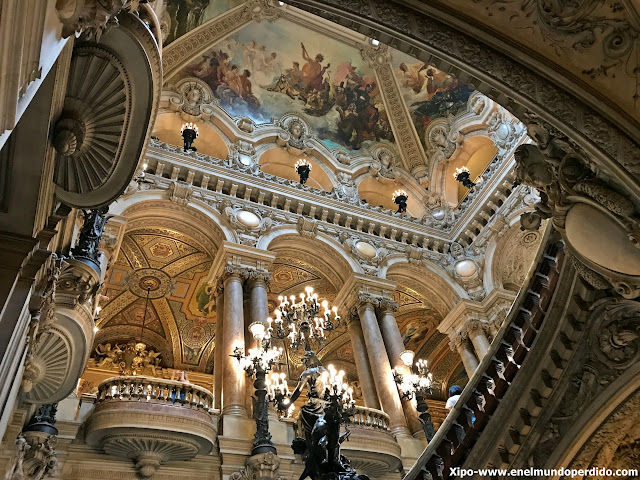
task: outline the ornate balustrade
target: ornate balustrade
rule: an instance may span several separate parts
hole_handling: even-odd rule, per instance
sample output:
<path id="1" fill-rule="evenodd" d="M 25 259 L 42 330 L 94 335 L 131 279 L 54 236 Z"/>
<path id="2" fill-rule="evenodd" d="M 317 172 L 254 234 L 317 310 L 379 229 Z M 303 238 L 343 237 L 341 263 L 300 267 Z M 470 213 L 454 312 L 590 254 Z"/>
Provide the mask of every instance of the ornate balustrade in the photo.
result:
<path id="1" fill-rule="evenodd" d="M 213 395 L 206 389 L 196 385 L 150 377 L 122 376 L 107 379 L 99 385 L 96 406 L 87 423 L 86 432 L 87 445 L 104 450 L 107 454 L 132 459 L 141 476 L 146 478 L 152 475 L 162 463 L 169 461 L 188 460 L 198 455 L 207 455 L 214 449 L 217 436 L 217 410 L 212 409 Z"/>
<path id="2" fill-rule="evenodd" d="M 102 382 L 98 388 L 97 403 L 114 400 L 149 402 L 160 404 L 173 405 L 196 408 L 210 413 L 213 412 L 213 394 L 201 386 L 170 380 L 137 376 L 122 376 L 110 378 Z"/>
<path id="3" fill-rule="evenodd" d="M 558 242 L 556 232 L 548 232 L 545 241 L 546 247 L 538 254 L 537 267 L 531 273 L 526 287 L 522 289 L 508 317 L 494 340 L 490 350 L 483 360 L 455 406 L 421 456 L 403 480 L 413 480 L 417 478 L 445 480 L 450 477 L 452 467 L 462 466 L 517 374 L 546 318 L 564 261 L 563 244 Z"/>
<path id="4" fill-rule="evenodd" d="M 385 413 L 379 410 L 358 406 L 356 406 L 353 417 L 352 417 L 349 425 L 380 430 L 385 431 L 389 431 L 389 416 Z"/>

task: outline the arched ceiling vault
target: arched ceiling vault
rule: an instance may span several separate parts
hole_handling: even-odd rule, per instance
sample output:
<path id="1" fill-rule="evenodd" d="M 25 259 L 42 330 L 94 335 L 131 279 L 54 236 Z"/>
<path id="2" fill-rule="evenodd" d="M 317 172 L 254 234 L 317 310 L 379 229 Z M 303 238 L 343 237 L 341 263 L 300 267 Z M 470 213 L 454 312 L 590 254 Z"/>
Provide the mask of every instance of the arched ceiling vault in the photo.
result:
<path id="1" fill-rule="evenodd" d="M 593 61 L 595 52 L 604 49 L 606 58 L 592 69 L 580 67 L 558 57 L 553 43 L 548 43 L 538 53 L 514 39 L 505 38 L 507 21 L 500 14 L 492 18 L 486 14 L 498 12 L 507 3 L 514 4 L 507 11 L 518 8 L 521 3 L 487 0 L 475 2 L 483 14 L 476 13 L 472 20 L 458 8 L 468 11 L 468 2 L 423 2 L 411 1 L 363 0 L 355 2 L 304 0 L 286 0 L 289 4 L 376 38 L 393 47 L 422 59 L 474 86 L 526 121 L 543 123 L 551 131 L 557 130 L 581 146 L 583 151 L 617 178 L 636 198 L 640 197 L 639 169 L 635 160 L 640 156 L 640 127 L 634 97 L 638 68 L 631 68 L 630 87 L 625 87 L 625 97 L 618 99 L 609 86 L 601 87 L 597 82 L 608 81 L 606 64 L 623 68 L 620 77 L 629 77 L 627 69 L 635 61 L 638 44 L 637 26 L 609 2 L 582 2 L 572 11 L 564 2 L 558 2 L 551 13 L 563 15 L 577 14 L 581 20 L 564 32 L 540 24 L 537 14 L 550 14 L 540 7 L 541 2 L 527 2 L 535 14 L 523 11 L 517 15 L 523 29 L 510 28 L 521 40 L 531 30 L 540 38 L 543 28 L 550 28 L 552 33 L 563 35 L 569 44 L 565 54 Z M 596 35 L 598 13 L 592 6 L 605 8 L 608 28 L 624 27 L 621 37 Z M 608 49 L 615 44 L 625 47 L 622 51 Z M 482 24 L 482 18 L 493 24 L 493 29 Z M 587 43 L 577 41 L 580 35 Z"/>

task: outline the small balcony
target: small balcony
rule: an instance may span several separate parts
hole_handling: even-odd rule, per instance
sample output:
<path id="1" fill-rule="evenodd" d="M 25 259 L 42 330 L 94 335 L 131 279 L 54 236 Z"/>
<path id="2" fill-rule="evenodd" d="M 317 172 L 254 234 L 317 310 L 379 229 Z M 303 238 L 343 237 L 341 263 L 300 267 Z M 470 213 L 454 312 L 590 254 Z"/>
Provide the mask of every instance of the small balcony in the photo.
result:
<path id="1" fill-rule="evenodd" d="M 188 460 L 198 455 L 206 455 L 212 452 L 216 443 L 218 411 L 213 409 L 213 396 L 208 390 L 197 385 L 162 379 L 136 376 L 121 376 L 107 379 L 99 385 L 95 408 L 87 422 L 86 441 L 88 445 L 102 450 L 107 454 L 133 460 L 142 478 L 150 477 L 163 462 Z"/>
<path id="2" fill-rule="evenodd" d="M 373 478 L 381 477 L 387 474 L 402 470 L 401 448 L 391 433 L 389 427 L 389 416 L 380 410 L 356 406 L 354 414 L 346 428 L 351 432 L 348 440 L 341 444 L 341 453 L 346 456 L 357 471 Z M 295 428 L 298 436 L 304 436 L 304 428 L 299 418 Z"/>

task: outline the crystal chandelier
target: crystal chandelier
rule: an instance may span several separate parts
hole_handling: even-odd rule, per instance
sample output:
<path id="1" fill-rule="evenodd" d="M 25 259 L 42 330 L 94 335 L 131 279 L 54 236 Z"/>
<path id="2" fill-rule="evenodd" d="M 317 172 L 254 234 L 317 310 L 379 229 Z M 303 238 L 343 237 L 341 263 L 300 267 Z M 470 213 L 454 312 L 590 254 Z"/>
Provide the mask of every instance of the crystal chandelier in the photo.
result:
<path id="1" fill-rule="evenodd" d="M 298 303 L 293 295 L 288 298 L 284 296 L 279 296 L 279 308 L 274 311 L 276 318 L 272 323 L 269 318 L 269 330 L 273 332 L 275 337 L 281 339 L 288 338 L 292 349 L 297 350 L 303 344 L 306 352 L 311 350 L 311 341 L 323 347 L 325 340 L 325 331 L 330 332 L 340 325 L 340 317 L 337 313 L 337 306 L 330 309 L 327 301 L 318 302 L 318 294 L 313 292 L 313 287 L 305 287 L 305 293 L 300 293 Z M 320 307 L 324 309 L 320 314 Z"/>
<path id="2" fill-rule="evenodd" d="M 322 375 L 322 380 L 325 386 L 324 393 L 324 399 L 330 402 L 336 400 L 341 404 L 343 409 L 348 412 L 353 410 L 355 403 L 353 396 L 353 388 L 348 385 L 344 380 L 345 372 L 342 370 L 338 371 L 331 363 Z"/>

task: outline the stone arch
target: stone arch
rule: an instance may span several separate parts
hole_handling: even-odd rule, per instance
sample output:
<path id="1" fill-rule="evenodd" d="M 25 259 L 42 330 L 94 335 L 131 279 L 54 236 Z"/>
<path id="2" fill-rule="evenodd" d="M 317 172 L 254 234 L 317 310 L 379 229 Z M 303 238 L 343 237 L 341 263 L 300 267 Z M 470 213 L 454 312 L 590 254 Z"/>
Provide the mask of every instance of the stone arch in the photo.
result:
<path id="1" fill-rule="evenodd" d="M 296 227 L 287 225 L 273 228 L 270 232 L 259 239 L 256 247 L 264 250 L 275 251 L 282 248 L 296 248 L 300 255 L 308 255 L 312 258 L 319 258 L 319 254 L 326 253 L 331 259 L 336 261 L 331 263 L 331 268 L 343 284 L 353 272 L 358 273 L 364 273 L 362 268 L 355 258 L 348 254 L 340 244 L 332 238 L 322 233 L 317 233 L 312 236 L 303 236 Z"/>
<path id="2" fill-rule="evenodd" d="M 216 209 L 205 203 L 197 200 L 192 201 L 187 205 L 180 205 L 167 199 L 166 191 L 139 191 L 132 195 L 124 197 L 110 206 L 110 214 L 125 215 L 130 219 L 142 217 L 146 215 L 155 216 L 168 216 L 189 224 L 206 236 L 215 241 L 216 245 L 223 241 L 237 242 L 236 233 L 230 224 Z"/>
<path id="3" fill-rule="evenodd" d="M 225 159 L 229 156 L 229 141 L 224 134 L 213 124 L 209 122 L 196 121 L 199 130 L 199 134 L 194 144 L 199 152 L 216 158 Z M 180 115 L 174 112 L 161 112 L 157 118 L 154 127 L 153 135 L 157 137 L 161 141 L 173 145 L 179 146 L 183 144 L 183 141 L 180 130 L 185 121 Z"/>
<path id="4" fill-rule="evenodd" d="M 492 45 L 471 35 L 477 30 L 456 17 L 456 24 L 436 8 L 414 8 L 397 3 L 392 6 L 385 0 L 365 0 L 347 3 L 337 0 L 331 0 L 320 5 L 314 0 L 287 0 L 287 3 L 379 40 L 392 47 L 432 64 L 442 71 L 454 74 L 461 80 L 495 100 L 522 120 L 542 124 L 553 134 L 558 133 L 579 145 L 583 151 L 610 173 L 636 197 L 640 196 L 639 168 L 636 160 L 640 155 L 640 147 L 637 143 L 640 133 L 633 123 L 618 121 L 619 114 L 595 98 L 591 92 L 579 87 L 570 92 L 558 86 L 548 79 L 558 75 L 557 71 L 543 68 L 537 60 L 519 51 L 517 60 L 499 50 Z M 565 78 L 559 83 L 575 86 L 573 78 Z"/>

